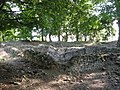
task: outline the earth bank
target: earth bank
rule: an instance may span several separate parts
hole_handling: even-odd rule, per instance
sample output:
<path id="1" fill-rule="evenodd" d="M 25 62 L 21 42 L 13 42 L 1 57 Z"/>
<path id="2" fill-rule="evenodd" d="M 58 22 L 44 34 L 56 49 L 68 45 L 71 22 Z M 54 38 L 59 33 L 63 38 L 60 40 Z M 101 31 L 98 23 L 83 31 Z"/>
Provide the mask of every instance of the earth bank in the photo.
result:
<path id="1" fill-rule="evenodd" d="M 98 90 L 96 89 L 103 90 L 120 90 L 120 48 L 115 47 L 115 42 L 111 43 L 107 43 L 96 45 L 94 45 L 90 46 L 88 42 L 83 44 L 79 43 L 68 43 L 58 42 L 54 43 L 36 42 L 29 42 L 17 41 L 19 42 L 15 42 L 1 43 L 0 52 L 0 89 L 3 90 L 17 90 L 15 89 L 22 90 L 74 90 Z"/>

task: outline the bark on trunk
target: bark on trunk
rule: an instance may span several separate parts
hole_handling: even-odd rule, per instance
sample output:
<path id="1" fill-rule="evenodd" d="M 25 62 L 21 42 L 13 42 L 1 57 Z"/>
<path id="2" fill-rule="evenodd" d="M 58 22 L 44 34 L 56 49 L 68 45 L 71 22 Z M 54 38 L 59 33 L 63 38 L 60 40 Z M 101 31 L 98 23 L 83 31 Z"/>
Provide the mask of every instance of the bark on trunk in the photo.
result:
<path id="1" fill-rule="evenodd" d="M 5 34 L 4 33 L 6 32 L 2 31 L 1 34 L 2 41 L 5 41 Z"/>
<path id="2" fill-rule="evenodd" d="M 66 35 L 65 40 L 67 43 L 68 39 L 68 33 L 66 31 Z"/>
<path id="3" fill-rule="evenodd" d="M 44 37 L 43 33 L 44 35 L 43 29 L 41 30 L 42 34 L 42 41 L 44 41 Z"/>
<path id="4" fill-rule="evenodd" d="M 84 37 L 86 43 L 87 39 L 86 34 Z"/>
<path id="5" fill-rule="evenodd" d="M 51 36 L 51 32 L 49 35 L 49 41 L 52 42 Z"/>
<path id="6" fill-rule="evenodd" d="M 5 41 L 5 37 L 6 36 L 2 35 L 2 41 Z"/>
<path id="7" fill-rule="evenodd" d="M 79 39 L 79 33 L 77 28 L 76 30 L 76 41 L 80 40 Z"/>
<path id="8" fill-rule="evenodd" d="M 93 41 L 93 39 L 91 35 L 90 34 L 89 41 Z"/>
<path id="9" fill-rule="evenodd" d="M 30 40 L 33 40 L 32 31 L 31 29 L 30 31 L 30 35 L 31 33 Z"/>
<path id="10" fill-rule="evenodd" d="M 119 34 L 117 44 L 118 47 L 120 47 L 120 20 L 118 20 L 118 29 L 119 27 L 118 31 L 119 29 Z"/>
<path id="11" fill-rule="evenodd" d="M 60 31 L 58 31 L 58 41 L 60 41 Z"/>

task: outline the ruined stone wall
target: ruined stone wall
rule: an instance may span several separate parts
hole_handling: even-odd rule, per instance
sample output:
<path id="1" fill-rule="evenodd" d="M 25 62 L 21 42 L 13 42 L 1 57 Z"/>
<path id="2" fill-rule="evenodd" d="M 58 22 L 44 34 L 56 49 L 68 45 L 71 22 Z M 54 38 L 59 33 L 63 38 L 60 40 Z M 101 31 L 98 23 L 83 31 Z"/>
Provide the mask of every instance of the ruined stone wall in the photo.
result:
<path id="1" fill-rule="evenodd" d="M 104 65 L 104 61 L 103 63 L 104 59 L 102 58 L 102 54 L 103 55 L 114 53 L 118 53 L 120 52 L 120 48 L 114 47 L 115 48 L 105 47 L 95 46 L 79 47 L 71 47 L 67 48 L 67 47 L 60 48 L 56 48 L 52 46 L 46 45 L 43 45 L 39 46 L 27 48 L 23 51 L 23 56 L 24 54 L 23 58 L 30 61 L 34 62 L 41 65 L 42 67 L 42 65 L 46 65 L 63 64 L 67 64 L 69 63 L 69 65 L 71 64 L 68 62 L 74 62 L 74 63 L 77 62 L 75 65 L 79 64 L 80 62 L 82 66 L 79 66 L 80 70 L 83 71 L 82 68 L 85 70 L 86 67 L 86 71 L 90 71 L 88 70 L 94 67 L 95 68 L 91 70 L 93 70 L 97 68 L 103 67 Z M 78 61 L 79 58 L 79 63 Z"/>

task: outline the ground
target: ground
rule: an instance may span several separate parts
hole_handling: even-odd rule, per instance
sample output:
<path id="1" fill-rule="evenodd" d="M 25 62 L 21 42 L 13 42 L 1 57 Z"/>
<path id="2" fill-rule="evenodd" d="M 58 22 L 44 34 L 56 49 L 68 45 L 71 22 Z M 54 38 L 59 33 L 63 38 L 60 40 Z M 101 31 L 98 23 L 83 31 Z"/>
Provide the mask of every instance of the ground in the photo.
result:
<path id="1" fill-rule="evenodd" d="M 89 62 L 85 63 L 78 60 L 83 57 L 74 57 L 73 60 L 75 59 L 76 61 L 76 58 L 79 62 L 78 61 L 76 65 L 75 63 L 68 67 L 65 66 L 57 68 L 47 69 L 43 69 L 38 66 L 35 64 L 29 61 L 24 60 L 21 56 L 19 52 L 24 47 L 20 48 L 20 46 L 25 45 L 32 45 L 36 46 L 40 44 L 44 44 L 51 45 L 57 47 L 70 47 L 75 46 L 73 47 L 78 47 L 86 45 L 93 45 L 89 43 L 83 43 L 78 42 L 72 43 L 59 43 L 61 42 L 53 43 L 40 42 L 18 41 L 20 42 L 15 42 L 1 43 L 0 50 L 0 90 L 120 90 L 120 59 L 119 61 L 120 54 L 118 53 L 111 53 L 104 57 L 106 57 L 107 58 L 103 65 L 97 65 L 102 67 L 100 67 L 93 69 L 91 66 L 88 70 L 88 64 L 91 63 L 90 66 L 93 65 L 95 66 L 96 62 L 95 64 L 92 64 L 92 62 Z M 117 42 L 111 42 L 109 43 L 104 43 L 100 44 L 100 43 L 97 45 L 101 45 L 115 47 L 115 43 Z M 82 64 L 84 68 L 87 68 L 83 72 L 78 70 L 79 67 L 82 67 Z M 14 51 L 18 52 L 19 53 L 14 53 L 13 51 L 8 48 L 13 47 Z M 84 56 L 83 59 L 86 59 L 86 57 L 90 57 L 92 56 Z M 93 54 L 92 58 L 96 58 L 96 54 L 95 57 Z"/>

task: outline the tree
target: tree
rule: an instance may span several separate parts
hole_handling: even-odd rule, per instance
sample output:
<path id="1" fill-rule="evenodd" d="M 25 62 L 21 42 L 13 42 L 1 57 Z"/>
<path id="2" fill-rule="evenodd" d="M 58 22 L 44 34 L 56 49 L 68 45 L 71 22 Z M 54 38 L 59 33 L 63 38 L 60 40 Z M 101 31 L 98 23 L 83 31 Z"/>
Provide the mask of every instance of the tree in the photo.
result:
<path id="1" fill-rule="evenodd" d="M 116 14 L 116 18 L 118 20 L 119 36 L 118 38 L 117 46 L 119 46 L 120 47 L 120 0 L 114 0 L 115 1 L 114 3 L 116 8 L 116 13 L 115 13 Z M 113 0 L 112 0 L 113 1 Z"/>
<path id="2" fill-rule="evenodd" d="M 64 33 L 65 37 L 65 41 L 67 41 L 69 35 L 75 35 L 76 37 L 76 41 L 80 41 L 80 37 L 84 38 L 85 40 L 86 41 L 88 37 L 92 39 L 93 38 L 97 39 L 98 37 L 97 38 L 98 35 L 103 38 L 103 34 L 102 36 L 100 33 L 101 33 L 103 29 L 109 32 L 112 24 L 110 23 L 113 21 L 111 21 L 109 13 L 105 14 L 105 12 L 107 11 L 106 9 L 104 13 L 102 9 L 99 15 L 95 15 L 94 13 L 95 11 L 96 13 L 95 8 L 98 4 L 99 8 L 101 4 L 103 9 L 104 9 L 104 3 L 102 2 L 103 0 L 58 0 L 13 0 L 9 1 L 5 0 L 2 0 L 0 3 L 0 28 L 1 32 L 3 33 L 7 30 L 17 29 L 17 32 L 19 32 L 18 38 L 21 39 L 28 39 L 32 40 L 33 36 L 32 37 L 32 32 L 39 32 L 40 38 L 42 38 L 42 41 L 45 41 L 45 38 L 48 34 L 51 42 L 52 41 L 51 38 L 52 35 L 57 35 L 58 37 L 59 42 L 60 40 L 60 36 L 63 36 Z M 18 8 L 18 11 L 14 11 L 13 8 Z M 2 34 L 3 39 L 4 41 L 4 34 Z M 105 36 L 109 36 L 107 33 Z"/>

